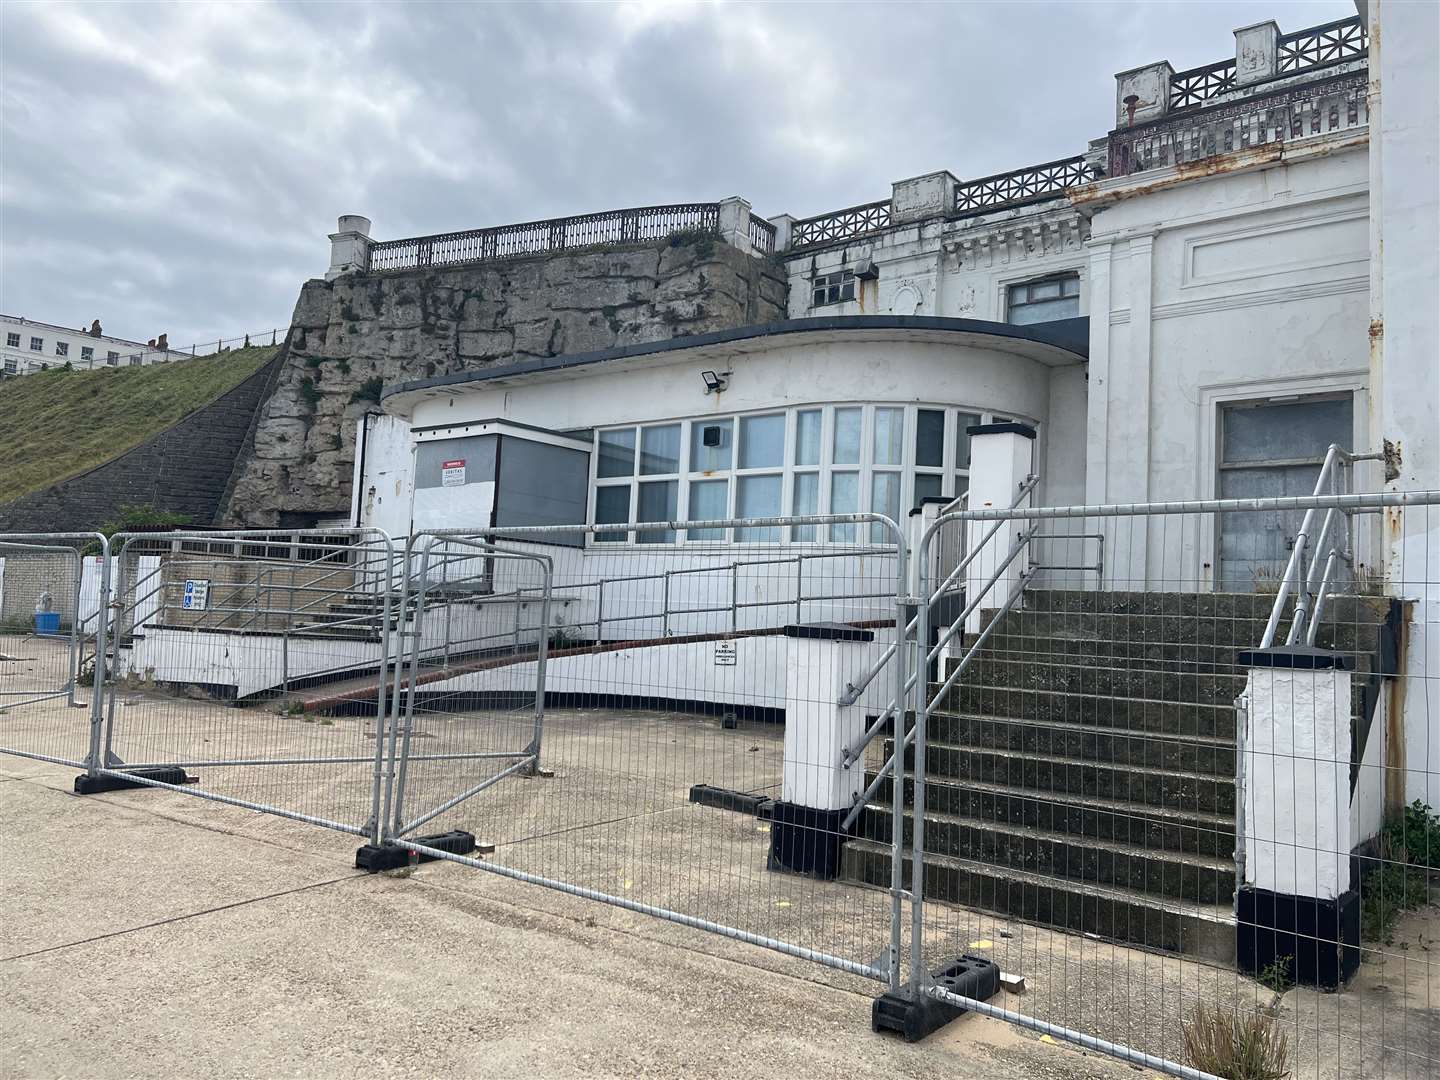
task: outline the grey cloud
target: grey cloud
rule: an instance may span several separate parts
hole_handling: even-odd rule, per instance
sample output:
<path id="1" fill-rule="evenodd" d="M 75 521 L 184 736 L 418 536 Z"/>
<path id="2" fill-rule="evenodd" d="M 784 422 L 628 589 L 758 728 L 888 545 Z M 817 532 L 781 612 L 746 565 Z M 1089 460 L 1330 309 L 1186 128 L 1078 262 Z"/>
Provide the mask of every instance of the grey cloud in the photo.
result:
<path id="1" fill-rule="evenodd" d="M 887 196 L 892 180 L 947 167 L 961 177 L 983 175 L 1078 152 L 1110 127 L 1114 72 L 1164 57 L 1180 69 L 1224 57 L 1234 28 L 1272 17 L 1291 30 L 1353 13 L 1343 2 L 1243 3 L 554 5 L 550 4 L 2 5 L 0 28 L 0 310 L 75 325 L 98 315 L 113 331 L 142 339 L 167 330 L 172 341 L 204 340 L 285 323 L 301 281 L 325 269 L 328 232 L 341 212 L 365 213 L 384 238 L 618 207 L 745 195 L 761 213 L 806 215 Z"/>

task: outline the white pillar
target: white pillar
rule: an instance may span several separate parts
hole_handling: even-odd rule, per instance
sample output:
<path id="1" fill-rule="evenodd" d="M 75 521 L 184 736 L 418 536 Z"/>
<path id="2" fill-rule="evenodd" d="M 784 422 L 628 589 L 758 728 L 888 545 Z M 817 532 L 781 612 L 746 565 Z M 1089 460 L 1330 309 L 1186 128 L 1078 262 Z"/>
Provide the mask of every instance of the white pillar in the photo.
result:
<path id="1" fill-rule="evenodd" d="M 746 200 L 737 196 L 733 196 L 720 201 L 719 206 L 719 230 L 722 240 L 748 254 L 755 254 L 754 247 L 750 239 L 750 221 L 752 214 L 751 204 Z"/>
<path id="2" fill-rule="evenodd" d="M 863 735 L 869 694 L 849 707 L 838 704 L 848 684 L 862 675 L 872 660 L 874 632 L 840 624 L 809 624 L 785 628 L 787 652 L 782 798 L 785 802 L 818 810 L 848 810 L 864 788 L 864 768 L 842 768 L 842 750 Z"/>
<path id="3" fill-rule="evenodd" d="M 1235 86 L 1242 86 L 1270 78 L 1278 74 L 1278 43 L 1280 32 L 1278 25 L 1270 20 L 1235 30 Z"/>
<path id="4" fill-rule="evenodd" d="M 1033 470 L 1035 429 L 1018 423 L 1000 423 L 969 427 L 971 456 L 968 510 L 1009 509 Z M 976 519 L 967 523 L 966 555 L 980 549 L 966 570 L 966 606 L 981 600 L 966 622 L 965 632 L 976 633 L 983 627 L 982 611 L 1001 607 L 1031 563 L 1028 547 L 1001 569 L 1019 536 L 1031 523 L 1021 520 L 1005 521 L 986 544 L 981 542 L 996 522 Z M 999 575 L 992 586 L 985 586 L 999 570 Z M 1022 508 L 1031 506 L 1030 495 L 1021 504 Z"/>
<path id="5" fill-rule="evenodd" d="M 368 234 L 372 224 L 369 218 L 358 215 L 345 215 L 338 218 L 338 232 L 328 235 L 332 246 L 330 267 L 325 276 L 325 280 L 332 280 L 344 274 L 368 269 L 371 239 Z"/>
<path id="6" fill-rule="evenodd" d="M 1162 61 L 1116 74 L 1116 128 L 1122 128 L 1160 118 L 1166 115 L 1169 107 L 1171 80 L 1174 73 L 1169 61 Z"/>
<path id="7" fill-rule="evenodd" d="M 769 223 L 775 227 L 775 249 L 777 253 L 786 250 L 790 247 L 793 225 L 797 219 L 792 214 L 782 214 L 767 219 Z"/>

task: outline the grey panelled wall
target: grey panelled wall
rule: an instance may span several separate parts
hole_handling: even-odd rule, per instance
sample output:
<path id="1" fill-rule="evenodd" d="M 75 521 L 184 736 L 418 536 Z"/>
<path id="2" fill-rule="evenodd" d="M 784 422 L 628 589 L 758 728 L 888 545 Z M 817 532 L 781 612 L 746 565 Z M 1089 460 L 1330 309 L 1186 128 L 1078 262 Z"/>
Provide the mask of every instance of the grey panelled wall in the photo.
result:
<path id="1" fill-rule="evenodd" d="M 496 515 L 496 526 L 577 524 L 586 522 L 588 508 L 589 454 L 583 451 L 504 435 L 500 446 Z M 580 546 L 581 536 L 567 537 L 563 542 Z"/>

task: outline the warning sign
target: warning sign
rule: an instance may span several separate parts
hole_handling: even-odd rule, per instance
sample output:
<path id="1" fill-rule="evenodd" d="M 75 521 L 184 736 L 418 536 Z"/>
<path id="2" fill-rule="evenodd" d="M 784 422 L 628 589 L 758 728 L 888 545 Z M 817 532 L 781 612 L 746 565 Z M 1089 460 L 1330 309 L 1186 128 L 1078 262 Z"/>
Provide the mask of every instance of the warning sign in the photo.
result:
<path id="1" fill-rule="evenodd" d="M 442 487 L 453 487 L 464 486 L 466 482 L 466 459 L 461 459 L 443 461 L 442 466 Z"/>
<path id="2" fill-rule="evenodd" d="M 736 644 L 732 641 L 721 641 L 714 644 L 714 665 L 719 666 L 735 666 L 737 662 Z"/>
<path id="3" fill-rule="evenodd" d="M 184 584 L 182 608 L 189 610 L 206 610 L 208 602 L 208 591 L 210 583 L 208 579 L 187 579 Z"/>

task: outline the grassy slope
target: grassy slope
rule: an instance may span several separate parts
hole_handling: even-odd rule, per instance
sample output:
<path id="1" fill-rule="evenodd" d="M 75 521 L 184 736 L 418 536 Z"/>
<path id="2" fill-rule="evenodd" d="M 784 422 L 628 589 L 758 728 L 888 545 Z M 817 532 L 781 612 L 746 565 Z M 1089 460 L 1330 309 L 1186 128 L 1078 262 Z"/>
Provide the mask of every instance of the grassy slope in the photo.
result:
<path id="1" fill-rule="evenodd" d="M 84 472 L 138 445 L 234 387 L 273 356 L 277 348 L 268 345 L 155 365 L 79 372 L 56 369 L 0 381 L 0 504 Z"/>

